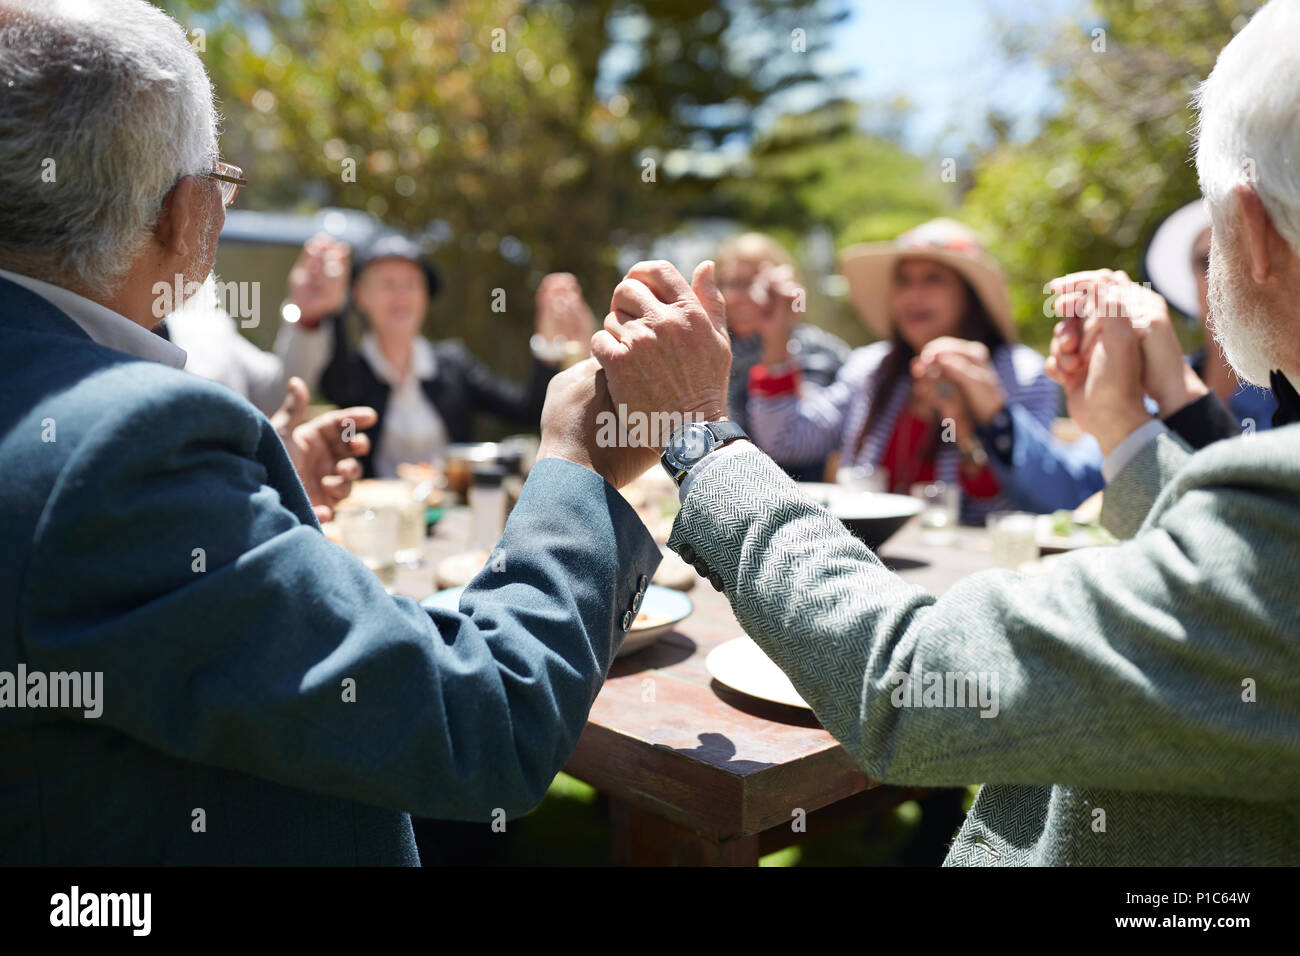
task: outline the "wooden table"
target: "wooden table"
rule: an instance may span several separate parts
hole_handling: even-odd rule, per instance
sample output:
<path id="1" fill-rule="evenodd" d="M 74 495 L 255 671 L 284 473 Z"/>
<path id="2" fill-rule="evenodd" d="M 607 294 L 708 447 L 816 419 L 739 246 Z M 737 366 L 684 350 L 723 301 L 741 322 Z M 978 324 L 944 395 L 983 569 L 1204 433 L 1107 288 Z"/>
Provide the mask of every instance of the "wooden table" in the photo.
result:
<path id="1" fill-rule="evenodd" d="M 888 808 L 920 792 L 869 781 L 810 711 L 754 700 L 711 680 L 704 659 L 716 645 L 744 634 L 725 597 L 702 579 L 690 593 L 695 610 L 679 627 L 652 646 L 615 661 L 566 771 L 611 797 L 615 864 L 755 865 L 761 855 Z M 991 566 L 991 555 L 983 529 L 958 528 L 952 545 L 938 546 L 924 541 L 915 521 L 898 532 L 880 551 L 883 560 L 908 580 L 939 593 L 964 576 Z M 426 567 L 400 570 L 396 590 L 418 598 L 430 594 L 433 561 L 466 547 L 469 527 L 465 509 L 451 509 L 426 544 Z"/>

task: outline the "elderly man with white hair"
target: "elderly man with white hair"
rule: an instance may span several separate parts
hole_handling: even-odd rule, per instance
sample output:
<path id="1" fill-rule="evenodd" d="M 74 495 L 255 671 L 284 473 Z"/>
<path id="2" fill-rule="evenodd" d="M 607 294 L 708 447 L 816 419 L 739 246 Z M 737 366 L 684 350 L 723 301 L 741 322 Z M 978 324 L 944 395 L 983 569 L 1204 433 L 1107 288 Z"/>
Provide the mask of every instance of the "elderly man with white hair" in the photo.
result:
<path id="1" fill-rule="evenodd" d="M 747 630 L 870 777 L 890 784 L 930 786 L 984 783 L 950 850 L 947 865 L 1084 864 L 1300 864 L 1300 439 L 1300 402 L 1291 386 L 1300 381 L 1300 50 L 1300 1 L 1273 0 L 1232 40 L 1199 93 L 1198 169 L 1214 220 L 1210 273 L 1210 323 L 1234 368 L 1252 382 L 1273 384 L 1285 414 L 1284 428 L 1218 442 L 1194 454 L 1145 409 L 1144 391 L 1173 409 L 1197 393 L 1165 323 L 1149 324 L 1151 299 L 1137 296 L 1122 273 L 1086 273 L 1058 280 L 1063 322 L 1051 361 L 1076 417 L 1092 432 L 1108 457 L 1103 521 L 1122 543 L 1068 553 L 1045 575 L 993 570 L 972 575 L 938 597 L 901 580 L 744 438 L 708 439 L 692 424 L 675 433 L 663 454 L 683 491 L 670 545 L 726 593 Z M 725 410 L 727 353 L 722 308 L 708 297 L 697 298 L 667 263 L 642 263 L 619 286 L 593 348 L 614 399 L 633 409 L 720 418 Z"/>
<path id="2" fill-rule="evenodd" d="M 371 410 L 349 409 L 291 436 L 306 491 L 270 422 L 235 392 L 182 371 L 186 354 L 149 330 L 159 321 L 155 287 L 191 289 L 209 273 L 224 212 L 243 176 L 219 159 L 210 81 L 179 25 L 144 0 L 0 0 L 0 454 L 9 472 L 0 496 L 0 864 L 418 864 L 409 814 L 496 824 L 533 806 L 572 752 L 599 688 L 661 557 L 651 537 L 613 487 L 654 463 L 644 453 L 614 456 L 585 434 L 608 405 L 590 361 L 552 379 L 543 416 L 541 449 L 488 570 L 470 583 L 456 611 L 426 609 L 389 594 L 367 567 L 322 535 L 307 491 L 327 509 L 342 456 L 364 452 Z"/>

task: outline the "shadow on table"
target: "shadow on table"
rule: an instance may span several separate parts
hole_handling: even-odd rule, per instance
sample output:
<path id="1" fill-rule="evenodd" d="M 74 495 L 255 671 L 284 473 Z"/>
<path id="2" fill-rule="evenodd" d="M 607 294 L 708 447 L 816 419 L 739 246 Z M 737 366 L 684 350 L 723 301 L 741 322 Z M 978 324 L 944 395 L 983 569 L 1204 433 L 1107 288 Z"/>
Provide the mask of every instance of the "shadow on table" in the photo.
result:
<path id="1" fill-rule="evenodd" d="M 929 566 L 931 562 L 909 558 L 895 557 L 891 557 L 887 555 L 879 555 L 880 559 L 886 568 L 892 571 L 905 571 Z"/>
<path id="2" fill-rule="evenodd" d="M 775 765 L 769 762 L 746 760 L 732 760 L 736 753 L 735 745 L 726 735 L 719 733 L 699 733 L 699 746 L 692 748 L 673 748 L 674 752 L 691 756 L 712 766 L 739 773 L 763 769 Z"/>
<path id="3" fill-rule="evenodd" d="M 710 687 L 717 696 L 729 705 L 756 717 L 774 722 L 809 728 L 818 728 L 822 726 L 811 711 L 779 703 L 762 700 L 736 691 L 713 679 L 710 683 Z"/>
<path id="4" fill-rule="evenodd" d="M 617 658 L 610 667 L 609 678 L 626 676 L 640 671 L 668 667 L 687 659 L 697 651 L 697 645 L 693 640 L 673 630 L 656 642 L 624 657 Z"/>

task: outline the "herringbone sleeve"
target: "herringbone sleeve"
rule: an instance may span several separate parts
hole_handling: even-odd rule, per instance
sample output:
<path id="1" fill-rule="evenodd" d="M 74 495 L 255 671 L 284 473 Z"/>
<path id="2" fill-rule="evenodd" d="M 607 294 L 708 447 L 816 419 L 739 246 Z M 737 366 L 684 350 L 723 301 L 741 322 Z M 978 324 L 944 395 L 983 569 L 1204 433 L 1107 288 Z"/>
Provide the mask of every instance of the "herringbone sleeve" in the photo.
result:
<path id="1" fill-rule="evenodd" d="M 1053 575 L 1030 576 L 994 569 L 965 578 L 940 598 L 901 580 L 755 448 L 737 451 L 701 474 L 690 489 L 668 544 L 689 547 L 719 577 L 743 627 L 788 676 L 825 726 L 871 777 L 884 782 L 925 787 L 988 782 L 954 851 L 954 862 L 1300 862 L 1300 814 L 1294 802 L 1300 781 L 1300 650 L 1293 585 L 1300 565 L 1300 428 L 1288 436 L 1253 436 L 1249 455 L 1200 452 L 1209 467 L 1168 475 L 1179 445 L 1167 439 L 1137 463 L 1151 492 L 1167 485 L 1140 536 L 1114 547 L 1086 549 L 1064 556 Z M 936 675 L 965 675 L 995 689 L 991 706 L 897 702 L 899 685 L 924 686 Z M 1124 838 L 1096 830 L 1097 803 L 1128 811 Z M 1223 467 L 1242 469 L 1254 485 L 1215 479 Z M 1268 574 L 1256 574 L 1261 547 L 1271 556 Z"/>

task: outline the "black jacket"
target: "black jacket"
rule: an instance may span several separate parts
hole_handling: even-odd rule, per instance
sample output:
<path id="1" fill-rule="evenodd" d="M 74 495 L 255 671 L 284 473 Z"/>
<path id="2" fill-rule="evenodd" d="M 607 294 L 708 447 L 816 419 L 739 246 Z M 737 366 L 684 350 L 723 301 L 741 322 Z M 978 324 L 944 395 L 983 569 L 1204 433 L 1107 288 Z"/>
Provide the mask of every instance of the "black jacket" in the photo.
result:
<path id="1" fill-rule="evenodd" d="M 444 422 L 450 442 L 475 441 L 474 419 L 477 412 L 486 411 L 512 423 L 538 428 L 547 385 L 558 369 L 534 360 L 527 383 L 521 385 L 501 379 L 475 358 L 460 340 L 447 340 L 432 343 L 437 363 L 437 373 L 434 378 L 421 381 L 421 388 Z M 360 405 L 372 406 L 378 414 L 377 424 L 365 432 L 371 440 L 371 454 L 360 460 L 366 477 L 374 477 L 373 462 L 378 452 L 390 386 L 379 378 L 361 353 L 351 347 L 342 314 L 324 319 L 333 327 L 334 347 L 331 360 L 321 376 L 320 391 L 327 400 L 341 407 Z"/>

